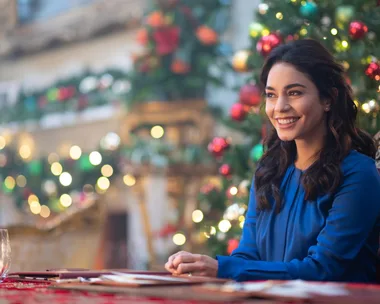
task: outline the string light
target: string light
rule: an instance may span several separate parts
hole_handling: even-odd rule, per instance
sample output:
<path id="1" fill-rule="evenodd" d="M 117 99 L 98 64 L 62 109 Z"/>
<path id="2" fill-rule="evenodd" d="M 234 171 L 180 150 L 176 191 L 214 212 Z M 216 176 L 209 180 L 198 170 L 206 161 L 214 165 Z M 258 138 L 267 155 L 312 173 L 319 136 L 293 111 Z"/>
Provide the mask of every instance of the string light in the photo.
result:
<path id="1" fill-rule="evenodd" d="M 238 188 L 236 186 L 232 186 L 234 187 L 231 187 L 229 191 L 232 196 L 233 194 L 233 196 L 237 194 L 238 192 Z"/>
<path id="2" fill-rule="evenodd" d="M 5 180 L 4 181 L 4 186 L 9 190 L 13 190 L 16 184 L 15 179 L 11 176 L 7 176 Z"/>
<path id="3" fill-rule="evenodd" d="M 103 191 L 108 189 L 110 185 L 110 182 L 108 178 L 103 176 L 101 177 L 97 180 L 97 186 L 100 190 L 104 190 Z"/>
<path id="4" fill-rule="evenodd" d="M 128 186 L 134 186 L 136 184 L 136 180 L 135 177 L 129 174 L 125 175 L 123 178 L 123 182 Z"/>
<path id="5" fill-rule="evenodd" d="M 40 216 L 44 218 L 48 218 L 50 216 L 51 212 L 48 206 L 44 205 L 41 206 Z"/>
<path id="6" fill-rule="evenodd" d="M 64 186 L 69 186 L 72 182 L 72 176 L 67 172 L 63 172 L 59 177 L 59 179 L 60 183 Z"/>
<path id="7" fill-rule="evenodd" d="M 70 148 L 70 152 L 69 153 L 71 158 L 75 160 L 79 159 L 81 157 L 82 153 L 82 151 L 80 147 L 75 145 Z"/>
<path id="8" fill-rule="evenodd" d="M 41 206 L 39 202 L 37 201 L 33 201 L 30 205 L 30 209 L 32 213 L 38 215 L 36 214 L 40 214 L 41 210 Z"/>
<path id="9" fill-rule="evenodd" d="M 203 212 L 200 210 L 194 210 L 192 214 L 192 218 L 193 222 L 198 223 L 202 221 L 204 217 Z"/>
<path id="10" fill-rule="evenodd" d="M 28 201 L 29 205 L 33 203 L 34 202 L 38 202 L 39 204 L 39 200 L 38 198 L 35 194 L 31 194 L 30 196 L 29 194 Z"/>
<path id="11" fill-rule="evenodd" d="M 70 195 L 68 194 L 62 194 L 60 197 L 60 202 L 62 206 L 67 208 L 67 207 L 71 206 L 72 202 L 72 199 Z"/>
<path id="12" fill-rule="evenodd" d="M 337 36 L 338 30 L 336 28 L 332 28 L 330 32 L 331 32 L 331 34 L 335 36 L 336 34 Z"/>
<path id="13" fill-rule="evenodd" d="M 61 174 L 63 170 L 62 165 L 60 163 L 56 162 L 54 162 L 51 166 L 51 171 L 53 175 L 57 176 L 61 175 Z"/>
<path id="14" fill-rule="evenodd" d="M 31 150 L 29 146 L 27 145 L 22 145 L 19 150 L 19 155 L 20 153 L 21 158 L 26 159 L 28 159 L 31 155 Z"/>
<path id="15" fill-rule="evenodd" d="M 17 175 L 16 182 L 19 187 L 25 187 L 27 182 L 25 176 L 21 175 L 19 175 L 18 177 Z"/>
<path id="16" fill-rule="evenodd" d="M 100 153 L 96 151 L 94 151 L 90 153 L 89 158 L 90 163 L 95 166 L 100 164 L 102 161 L 102 157 Z"/>
<path id="17" fill-rule="evenodd" d="M 107 164 L 105 165 L 103 165 L 101 169 L 101 172 L 103 176 L 108 177 L 112 176 L 113 172 L 113 170 L 112 166 L 111 166 Z"/>
<path id="18" fill-rule="evenodd" d="M 150 133 L 153 138 L 157 139 L 162 138 L 164 134 L 164 130 L 161 126 L 157 125 L 157 126 L 152 127 Z"/>
<path id="19" fill-rule="evenodd" d="M 184 245 L 186 241 L 186 238 L 184 234 L 180 233 L 175 233 L 177 234 L 174 234 L 172 239 L 174 244 L 178 246 Z"/>
<path id="20" fill-rule="evenodd" d="M 224 233 L 225 233 L 231 228 L 231 224 L 230 221 L 226 220 L 221 220 L 218 225 L 219 230 Z"/>
<path id="21" fill-rule="evenodd" d="M 347 49 L 349 45 L 347 41 L 343 40 L 341 43 L 343 48 Z"/>
<path id="22" fill-rule="evenodd" d="M 368 103 L 364 103 L 363 105 L 362 103 L 362 109 L 365 113 L 369 114 L 367 113 L 370 113 L 370 107 Z"/>
<path id="23" fill-rule="evenodd" d="M 276 13 L 276 17 L 278 20 L 282 20 L 283 18 L 283 14 L 281 12 L 277 12 L 279 13 Z"/>

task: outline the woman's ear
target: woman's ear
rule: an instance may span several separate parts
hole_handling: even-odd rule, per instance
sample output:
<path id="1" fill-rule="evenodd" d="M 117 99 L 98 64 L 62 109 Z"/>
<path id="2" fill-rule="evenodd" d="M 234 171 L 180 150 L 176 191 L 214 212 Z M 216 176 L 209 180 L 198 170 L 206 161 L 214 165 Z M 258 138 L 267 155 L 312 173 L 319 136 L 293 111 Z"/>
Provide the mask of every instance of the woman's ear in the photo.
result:
<path id="1" fill-rule="evenodd" d="M 336 88 L 332 88 L 332 98 L 328 98 L 324 100 L 324 109 L 326 112 L 330 111 L 332 102 L 337 99 L 338 95 L 338 89 Z"/>

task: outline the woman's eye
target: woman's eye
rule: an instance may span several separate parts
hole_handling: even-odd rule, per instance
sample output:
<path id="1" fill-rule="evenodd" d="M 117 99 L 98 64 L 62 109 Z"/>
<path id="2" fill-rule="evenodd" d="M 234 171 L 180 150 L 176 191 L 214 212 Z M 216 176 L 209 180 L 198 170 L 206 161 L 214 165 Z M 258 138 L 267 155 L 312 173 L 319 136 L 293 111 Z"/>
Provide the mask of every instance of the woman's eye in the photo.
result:
<path id="1" fill-rule="evenodd" d="M 302 95 L 302 92 L 298 91 L 290 91 L 289 94 L 289 96 L 298 96 Z"/>
<path id="2" fill-rule="evenodd" d="M 274 97 L 274 94 L 270 92 L 266 92 L 268 93 L 265 93 L 266 98 L 270 98 Z"/>

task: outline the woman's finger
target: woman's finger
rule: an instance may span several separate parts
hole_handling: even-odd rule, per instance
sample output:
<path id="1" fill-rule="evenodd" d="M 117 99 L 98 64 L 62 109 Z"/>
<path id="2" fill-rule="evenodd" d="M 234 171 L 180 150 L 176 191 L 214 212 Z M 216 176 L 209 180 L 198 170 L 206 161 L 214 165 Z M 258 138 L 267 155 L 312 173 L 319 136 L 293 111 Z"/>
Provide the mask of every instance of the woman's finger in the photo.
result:
<path id="1" fill-rule="evenodd" d="M 180 251 L 172 255 L 168 258 L 168 262 L 165 264 L 165 268 L 169 270 L 170 271 L 169 269 L 174 268 L 173 263 L 173 261 L 178 255 L 188 253 L 184 251 Z"/>
<path id="2" fill-rule="evenodd" d="M 182 263 L 177 266 L 175 274 L 179 275 L 183 274 L 187 274 L 191 273 L 192 274 L 205 272 L 205 267 L 204 263 L 197 261 L 196 262 L 190 263 Z"/>
<path id="3" fill-rule="evenodd" d="M 184 263 L 193 263 L 197 261 L 196 256 L 196 255 L 189 253 L 184 253 L 176 256 L 172 262 L 173 267 L 176 268 L 177 268 L 179 264 Z"/>

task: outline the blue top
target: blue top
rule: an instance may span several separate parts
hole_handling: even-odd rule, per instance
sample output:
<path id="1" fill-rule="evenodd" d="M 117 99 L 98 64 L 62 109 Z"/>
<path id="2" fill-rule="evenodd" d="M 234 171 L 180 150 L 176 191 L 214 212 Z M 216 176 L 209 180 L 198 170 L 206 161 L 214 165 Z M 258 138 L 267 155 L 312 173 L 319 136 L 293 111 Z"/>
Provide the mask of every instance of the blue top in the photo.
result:
<path id="1" fill-rule="evenodd" d="M 237 249 L 232 252 L 231 256 L 217 256 L 218 264 L 218 278 L 230 278 L 237 281 L 274 279 L 283 280 L 297 279 L 323 281 L 374 282 L 376 274 L 377 252 L 379 245 L 380 219 L 380 176 L 375 166 L 374 160 L 353 150 L 343 161 L 341 167 L 343 175 L 342 183 L 333 195 L 323 195 L 318 197 L 316 201 L 311 202 L 304 199 L 305 193 L 300 181 L 303 172 L 292 165 L 287 169 L 280 187 L 284 198 L 284 206 L 280 213 L 276 214 L 274 203 L 272 210 L 257 211 L 253 185 L 251 189 L 250 198 L 241 240 Z"/>

